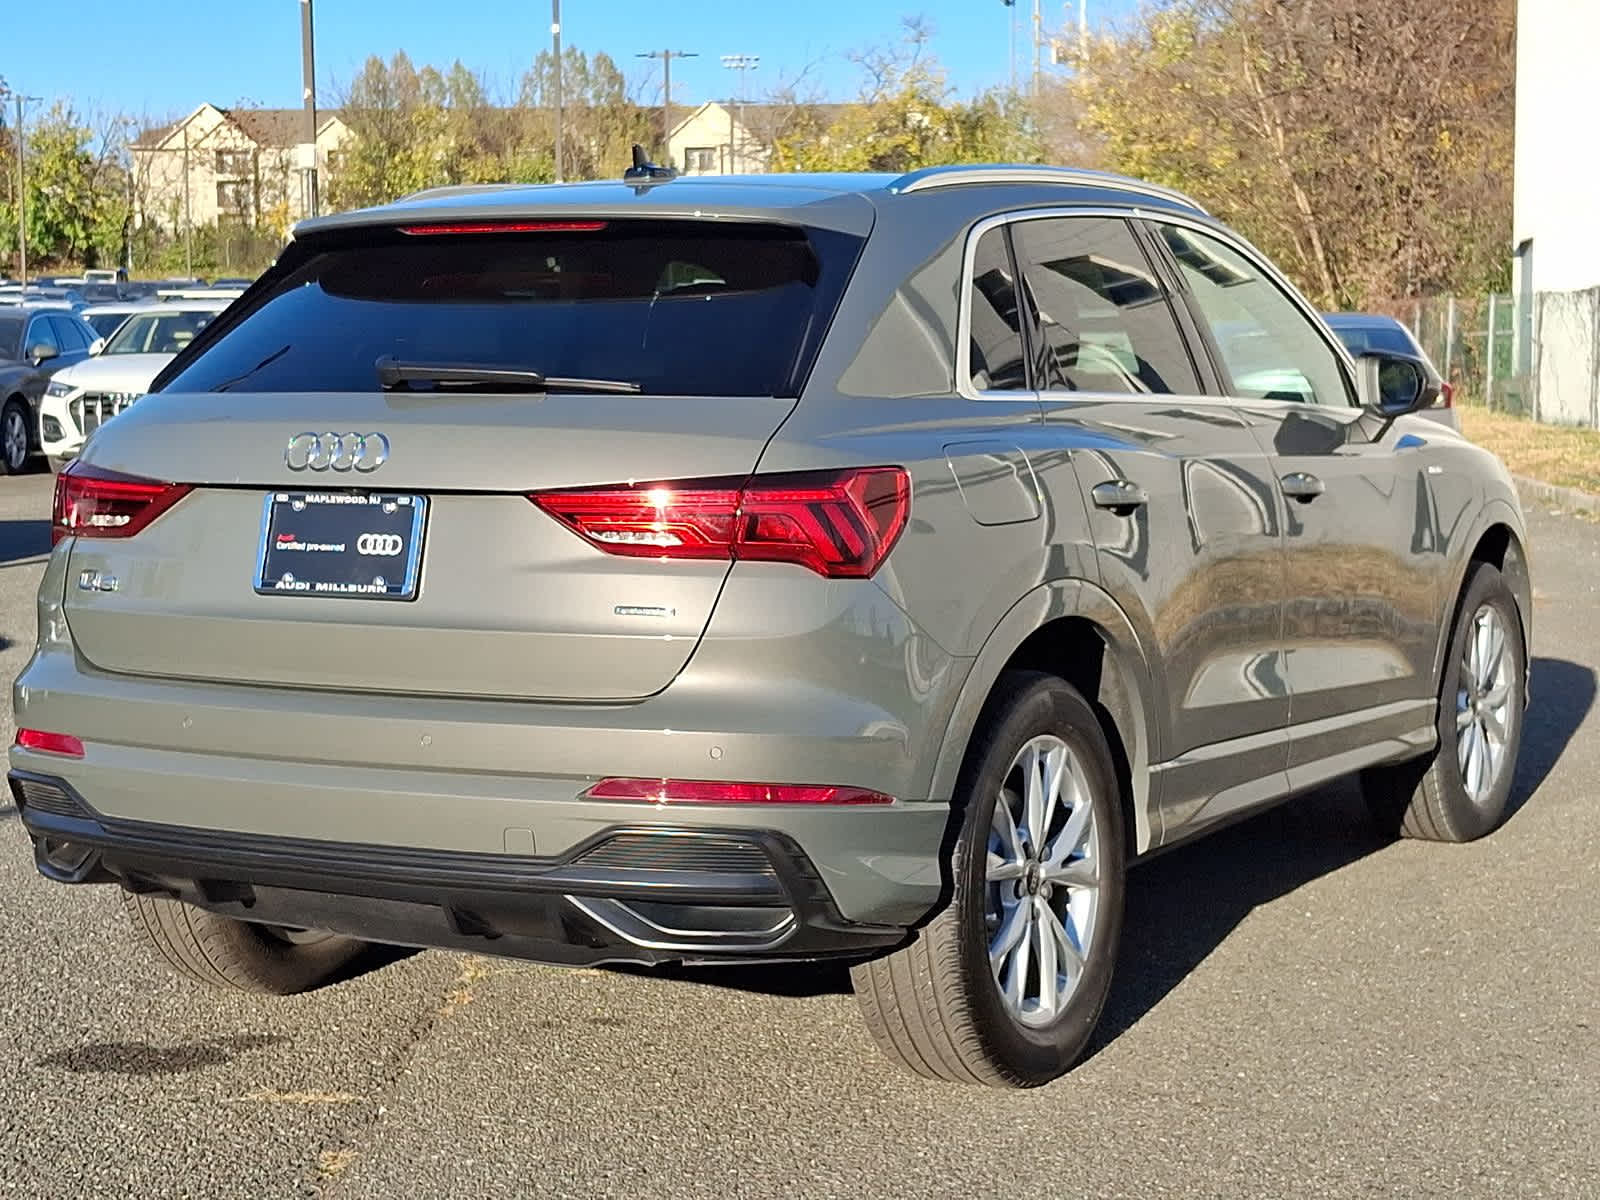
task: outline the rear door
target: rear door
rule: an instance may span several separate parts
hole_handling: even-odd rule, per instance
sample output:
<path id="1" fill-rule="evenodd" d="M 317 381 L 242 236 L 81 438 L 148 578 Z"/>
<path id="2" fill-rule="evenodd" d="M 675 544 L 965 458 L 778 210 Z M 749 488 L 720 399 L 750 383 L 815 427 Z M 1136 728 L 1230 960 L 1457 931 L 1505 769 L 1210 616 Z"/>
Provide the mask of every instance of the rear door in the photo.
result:
<path id="1" fill-rule="evenodd" d="M 1227 403 L 1210 394 L 1164 282 L 1128 222 L 1120 217 L 1062 214 L 1016 221 L 1011 233 L 1032 304 L 1046 424 L 1062 432 L 1089 516 L 1101 581 L 1134 622 L 1157 661 L 1152 665 L 1165 691 L 1156 775 L 1167 836 L 1282 793 L 1289 698 L 1280 655 L 1281 545 L 1269 463 L 1244 421 Z"/>
<path id="2" fill-rule="evenodd" d="M 1376 748 L 1391 752 L 1431 722 L 1433 661 L 1447 550 L 1465 506 L 1447 499 L 1454 490 L 1428 472 L 1430 426 L 1408 420 L 1386 423 L 1365 419 L 1344 361 L 1318 320 L 1247 250 L 1202 230 L 1165 224 L 1158 233 L 1179 267 L 1188 301 L 1204 325 L 1233 401 L 1270 454 L 1284 520 L 1287 576 L 1284 617 L 1284 651 L 1292 694 L 1291 777 L 1298 785 L 1354 768 Z"/>
<path id="3" fill-rule="evenodd" d="M 82 655 L 102 670 L 310 687 L 563 700 L 628 700 L 664 689 L 693 653 L 730 566 L 725 558 L 667 560 L 607 553 L 539 509 L 530 493 L 617 485 L 648 501 L 649 521 L 616 537 L 671 539 L 694 534 L 673 523 L 674 501 L 686 481 L 739 482 L 752 471 L 769 437 L 787 416 L 860 248 L 860 239 L 824 230 L 689 221 L 558 221 L 516 231 L 335 233 L 291 246 L 250 308 L 208 326 L 150 396 L 99 431 L 83 455 L 86 466 L 193 486 L 168 512 L 129 539 L 79 538 L 71 550 L 70 577 L 116 583 L 68 589 L 66 615 Z M 513 372 L 509 384 L 473 376 L 492 369 Z M 552 377 L 549 386 L 532 386 L 526 373 Z"/>

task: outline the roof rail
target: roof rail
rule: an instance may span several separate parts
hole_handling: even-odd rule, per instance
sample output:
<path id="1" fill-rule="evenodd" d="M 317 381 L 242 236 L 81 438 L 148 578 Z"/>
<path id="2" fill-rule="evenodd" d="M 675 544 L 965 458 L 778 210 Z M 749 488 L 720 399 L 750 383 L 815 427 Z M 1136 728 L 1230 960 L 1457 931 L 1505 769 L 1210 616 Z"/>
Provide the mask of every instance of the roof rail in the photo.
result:
<path id="1" fill-rule="evenodd" d="M 908 193 L 952 186 L 1015 183 L 1036 183 L 1105 188 L 1142 194 L 1176 203 L 1204 215 L 1207 211 L 1192 198 L 1176 190 L 1118 174 L 1084 168 L 1043 165 L 1017 165 L 982 164 L 927 167 L 904 174 L 890 184 L 888 190 L 895 193 Z"/>

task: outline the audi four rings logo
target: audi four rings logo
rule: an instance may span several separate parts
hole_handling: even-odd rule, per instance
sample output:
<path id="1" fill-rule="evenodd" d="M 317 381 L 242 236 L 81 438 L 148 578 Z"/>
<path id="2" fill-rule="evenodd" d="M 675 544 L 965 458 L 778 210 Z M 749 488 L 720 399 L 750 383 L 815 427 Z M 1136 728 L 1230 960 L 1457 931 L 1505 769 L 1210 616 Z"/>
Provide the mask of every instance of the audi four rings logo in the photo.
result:
<path id="1" fill-rule="evenodd" d="M 400 535 L 389 533 L 363 533 L 357 538 L 356 547 L 359 554 L 369 556 L 394 556 L 400 554 L 403 548 L 403 540 Z"/>
<path id="2" fill-rule="evenodd" d="M 292 470 L 372 472 L 386 462 L 390 451 L 388 439 L 382 433 L 326 433 L 302 432 L 291 438 L 285 452 L 285 464 Z"/>

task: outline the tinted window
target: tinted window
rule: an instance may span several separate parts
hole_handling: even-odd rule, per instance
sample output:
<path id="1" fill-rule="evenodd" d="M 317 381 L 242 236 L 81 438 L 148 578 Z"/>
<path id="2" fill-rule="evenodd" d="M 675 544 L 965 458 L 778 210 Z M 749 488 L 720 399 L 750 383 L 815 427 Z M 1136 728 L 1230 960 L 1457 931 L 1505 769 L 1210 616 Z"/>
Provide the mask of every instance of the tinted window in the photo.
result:
<path id="1" fill-rule="evenodd" d="M 45 344 L 60 350 L 60 344 L 52 329 L 49 318 L 45 316 L 38 316 L 33 319 L 28 332 L 26 349 L 31 351 L 33 347 Z"/>
<path id="2" fill-rule="evenodd" d="M 627 381 L 653 394 L 742 395 L 792 394 L 827 325 L 856 255 L 860 240 L 827 232 L 771 226 L 662 221 L 615 221 L 593 231 L 411 236 L 383 231 L 352 235 L 364 239 L 293 244 L 260 297 L 164 385 L 164 390 L 371 391 L 379 388 L 376 360 L 523 369 L 545 375 Z"/>
<path id="3" fill-rule="evenodd" d="M 1414 355 L 1418 355 L 1420 351 L 1408 331 L 1401 327 L 1392 325 L 1348 326 L 1342 324 L 1331 326 L 1335 333 L 1353 354 L 1360 354 L 1369 350 Z"/>
<path id="4" fill-rule="evenodd" d="M 1232 380 L 1234 393 L 1242 397 L 1343 405 L 1353 403 L 1344 371 L 1334 350 L 1320 336 L 1311 320 L 1270 280 L 1221 241 L 1193 230 L 1163 225 L 1161 233 L 1177 259 L 1190 290 L 1208 324 Z"/>
<path id="5" fill-rule="evenodd" d="M 211 311 L 181 311 L 137 314 L 126 319 L 116 331 L 102 352 L 103 356 L 123 354 L 152 353 L 176 354 L 190 343 L 196 335 L 217 314 Z"/>
<path id="6" fill-rule="evenodd" d="M 989 229 L 982 235 L 975 251 L 970 301 L 969 367 L 972 387 L 978 391 L 1025 390 L 1028 386 L 1014 273 L 1002 228 Z"/>
<path id="7" fill-rule="evenodd" d="M 1013 225 L 1014 243 L 1045 345 L 1046 388 L 1056 390 L 1125 393 L 1196 393 L 1200 385 L 1168 299 L 1126 222 L 1113 218 L 1074 217 L 1025 220 Z"/>
<path id="8" fill-rule="evenodd" d="M 85 319 L 95 331 L 98 337 L 109 337 L 127 318 L 127 313 L 99 313 L 88 315 Z"/>
<path id="9" fill-rule="evenodd" d="M 0 315 L 0 360 L 18 361 L 22 355 L 22 336 L 24 321 L 21 317 Z"/>
<path id="10" fill-rule="evenodd" d="M 56 316 L 49 319 L 57 339 L 57 343 L 64 353 L 86 349 L 90 339 L 83 336 L 76 321 L 68 317 Z"/>

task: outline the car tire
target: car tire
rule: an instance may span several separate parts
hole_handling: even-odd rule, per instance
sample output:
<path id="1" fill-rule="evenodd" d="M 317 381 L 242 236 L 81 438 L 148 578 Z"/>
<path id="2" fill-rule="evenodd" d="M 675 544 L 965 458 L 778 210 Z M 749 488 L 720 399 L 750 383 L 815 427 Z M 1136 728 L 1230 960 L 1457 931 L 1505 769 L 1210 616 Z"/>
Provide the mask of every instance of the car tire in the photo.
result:
<path id="1" fill-rule="evenodd" d="M 258 994 L 290 995 L 323 985 L 365 948 L 366 942 L 338 935 L 293 932 L 230 918 L 163 896 L 124 892 L 123 900 L 136 932 L 157 956 L 186 978 L 215 987 Z"/>
<path id="2" fill-rule="evenodd" d="M 28 405 L 21 398 L 12 397 L 0 411 L 0 469 L 7 475 L 17 475 L 23 473 L 27 468 L 32 446 Z"/>
<path id="3" fill-rule="evenodd" d="M 1475 564 L 1464 586 L 1441 675 L 1436 748 L 1415 760 L 1362 772 L 1362 791 L 1376 824 L 1388 834 L 1442 842 L 1467 842 L 1494 830 L 1506 816 L 1524 722 L 1527 660 L 1520 619 L 1513 595 L 1498 569 L 1489 563 Z"/>
<path id="4" fill-rule="evenodd" d="M 1034 672 L 1007 672 L 987 706 L 958 783 L 954 813 L 960 825 L 950 856 L 950 902 L 900 950 L 852 968 L 852 982 L 869 1031 L 887 1056 L 918 1075 L 938 1080 L 1006 1087 L 1032 1087 L 1052 1081 L 1070 1069 L 1084 1049 L 1103 1009 L 1110 986 L 1123 916 L 1123 823 L 1116 776 L 1104 733 L 1092 709 L 1076 690 L 1058 678 Z M 1059 800 L 1052 815 L 1036 816 L 1025 786 L 1030 751 L 1049 765 L 1060 750 L 1058 778 L 1070 780 L 1074 801 Z M 1052 1004 L 1045 1004 L 1045 955 L 1056 962 L 1058 987 Z M 1017 827 L 1008 834 L 1001 804 Z M 991 949 L 1000 951 L 998 968 L 991 965 Z M 1010 877 L 1018 862 L 1027 862 L 1020 876 Z M 1007 954 L 1002 943 L 1010 936 L 1016 948 Z M 1087 832 L 1068 831 L 1078 821 Z M 1049 907 L 1055 925 L 1039 909 Z"/>

